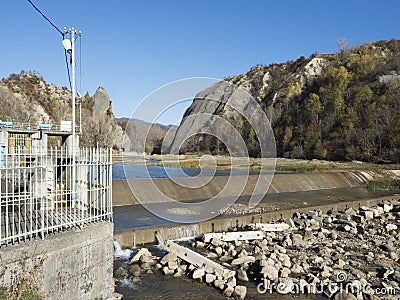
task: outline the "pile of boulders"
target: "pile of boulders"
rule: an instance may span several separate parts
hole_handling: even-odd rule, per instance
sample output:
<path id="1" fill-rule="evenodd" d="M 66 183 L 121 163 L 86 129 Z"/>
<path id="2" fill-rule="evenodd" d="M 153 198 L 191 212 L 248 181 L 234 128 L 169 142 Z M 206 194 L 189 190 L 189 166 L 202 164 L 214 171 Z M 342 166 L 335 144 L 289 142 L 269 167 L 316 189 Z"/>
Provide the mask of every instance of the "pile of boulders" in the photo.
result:
<path id="1" fill-rule="evenodd" d="M 150 251 L 146 248 L 141 248 L 131 259 L 129 263 L 129 267 L 130 268 L 126 269 L 122 266 L 115 270 L 114 276 L 119 279 L 124 278 L 127 276 L 134 282 L 139 282 L 142 272 L 146 272 L 148 274 L 152 274 L 155 267 L 154 267 L 157 262 L 158 258 L 152 255 Z"/>
<path id="2" fill-rule="evenodd" d="M 243 299 L 246 297 L 247 289 L 244 285 L 238 285 L 235 276 L 235 272 L 231 272 L 230 274 L 220 274 L 217 272 L 207 272 L 204 267 L 191 264 L 177 257 L 177 255 L 173 253 L 168 253 L 157 263 L 156 268 L 161 270 L 166 275 L 172 275 L 175 277 L 179 277 L 184 275 L 217 288 L 217 289 L 221 290 L 224 296 L 229 297 L 233 296 L 237 299 Z"/>
<path id="3" fill-rule="evenodd" d="M 236 271 L 236 277 L 238 281 L 246 282 L 250 280 L 263 284 L 264 289 L 282 294 L 287 294 L 293 292 L 295 288 L 308 293 L 323 293 L 328 297 L 343 297 L 338 292 L 341 287 L 354 286 L 355 295 L 347 294 L 346 298 L 351 299 L 356 296 L 372 299 L 376 290 L 395 290 L 400 291 L 400 263 L 399 259 L 400 251 L 400 235 L 398 231 L 400 224 L 400 206 L 398 202 L 386 203 L 370 208 L 362 206 L 358 209 L 350 208 L 342 212 L 336 213 L 330 212 L 323 214 L 319 211 L 311 211 L 307 213 L 295 213 L 291 219 L 285 220 L 291 226 L 290 230 L 279 232 L 266 232 L 264 240 L 226 242 L 213 238 L 208 244 L 200 240 L 191 244 L 210 258 Z"/>
<path id="4" fill-rule="evenodd" d="M 218 214 L 225 215 L 235 215 L 256 214 L 260 214 L 266 212 L 276 211 L 280 209 L 281 208 L 277 205 L 262 203 L 254 207 L 249 207 L 248 205 L 235 203 L 227 208 L 222 209 L 218 211 Z"/>

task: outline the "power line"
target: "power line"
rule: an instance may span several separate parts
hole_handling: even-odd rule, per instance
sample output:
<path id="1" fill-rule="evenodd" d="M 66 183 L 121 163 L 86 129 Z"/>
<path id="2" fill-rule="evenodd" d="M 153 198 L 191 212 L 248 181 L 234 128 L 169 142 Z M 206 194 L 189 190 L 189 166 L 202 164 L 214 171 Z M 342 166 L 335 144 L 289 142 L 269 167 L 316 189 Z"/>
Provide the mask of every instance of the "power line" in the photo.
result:
<path id="1" fill-rule="evenodd" d="M 31 0 L 27 0 L 40 15 L 41 13 L 41 16 L 51 24 L 64 38 L 64 33 L 48 18 L 39 10 L 40 9 L 36 7 L 35 4 L 33 4 Z"/>
<path id="2" fill-rule="evenodd" d="M 51 26 L 57 30 L 62 36 L 63 39 L 65 35 L 65 34 L 47 17 L 42 13 L 38 7 L 30 0 L 27 0 L 32 6 L 45 20 L 49 22 Z M 72 89 L 71 77 L 70 75 L 69 66 L 68 62 L 67 51 L 64 51 L 65 55 L 66 65 L 68 76 L 68 78 L 71 91 Z"/>
<path id="3" fill-rule="evenodd" d="M 72 85 L 71 80 L 69 67 L 68 60 L 67 52 L 68 51 L 64 50 L 65 56 L 66 65 L 68 76 L 68 78 L 71 91 L 72 89 Z"/>

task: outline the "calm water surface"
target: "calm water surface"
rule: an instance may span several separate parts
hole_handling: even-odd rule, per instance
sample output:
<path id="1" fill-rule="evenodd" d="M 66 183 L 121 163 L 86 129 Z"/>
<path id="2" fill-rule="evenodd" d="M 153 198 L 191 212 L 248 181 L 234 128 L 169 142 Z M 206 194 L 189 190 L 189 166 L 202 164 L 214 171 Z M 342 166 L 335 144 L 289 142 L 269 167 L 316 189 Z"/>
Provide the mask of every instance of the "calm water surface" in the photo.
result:
<path id="1" fill-rule="evenodd" d="M 173 178 L 185 176 L 189 176 L 192 177 L 200 175 L 200 169 L 188 168 L 175 168 L 159 166 L 133 165 L 124 165 L 119 163 L 117 164 L 113 164 L 113 180 L 138 179 L 161 178 Z M 201 176 L 228 176 L 231 174 L 230 171 L 224 170 L 216 170 L 215 175 L 213 170 L 203 170 Z M 232 175 L 245 175 L 246 171 L 236 170 L 232 172 Z M 258 174 L 253 172 L 250 174 Z"/>

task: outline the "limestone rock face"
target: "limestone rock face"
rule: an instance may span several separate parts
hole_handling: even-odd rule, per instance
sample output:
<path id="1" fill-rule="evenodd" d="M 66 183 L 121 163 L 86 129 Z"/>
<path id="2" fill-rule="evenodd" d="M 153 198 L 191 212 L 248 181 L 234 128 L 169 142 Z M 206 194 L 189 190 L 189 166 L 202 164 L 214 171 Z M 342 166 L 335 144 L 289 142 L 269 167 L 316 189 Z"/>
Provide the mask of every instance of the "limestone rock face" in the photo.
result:
<path id="1" fill-rule="evenodd" d="M 106 116 L 108 111 L 111 110 L 111 102 L 109 96 L 104 88 L 100 87 L 99 87 L 94 95 L 94 96 L 93 117 L 96 119 L 100 119 L 105 117 Z"/>
<path id="2" fill-rule="evenodd" d="M 104 88 L 99 87 L 93 97 L 94 102 L 92 111 L 88 113 L 87 118 L 82 118 L 83 124 L 82 137 L 81 139 L 83 144 L 94 145 L 99 145 L 100 147 L 104 147 L 111 148 L 109 147 L 121 148 L 123 140 L 123 130 L 117 123 L 113 114 L 111 102 L 109 96 Z"/>
<path id="3" fill-rule="evenodd" d="M 268 106 L 272 107 L 277 102 L 296 97 L 305 85 L 312 83 L 314 79 L 320 75 L 326 66 L 326 62 L 325 58 L 319 57 L 314 57 L 309 59 L 302 58 L 293 63 L 296 67 L 295 72 L 290 73 L 288 63 L 275 65 L 271 67 L 262 66 L 258 66 L 244 74 L 236 76 L 232 76 L 207 88 L 196 95 L 191 106 L 186 111 L 183 118 L 171 147 L 171 152 L 176 153 L 182 141 L 182 137 L 188 136 L 188 133 L 195 128 L 201 129 L 199 131 L 210 134 L 221 134 L 221 132 L 213 132 L 213 126 L 216 122 L 211 122 L 207 115 L 217 116 L 228 121 L 236 127 L 244 138 L 246 143 L 248 143 L 244 126 L 243 111 L 249 110 L 248 115 L 252 124 L 262 124 L 264 121 L 259 113 L 253 114 L 253 107 L 248 105 L 250 101 L 254 101 L 264 109 Z M 186 143 L 180 150 L 183 152 L 191 152 L 197 150 L 193 148 L 200 141 L 204 146 L 205 140 L 196 140 Z M 289 81 L 276 82 L 276 78 L 271 73 L 289 73 L 291 80 Z M 275 112 L 274 114 L 264 111 L 272 125 L 279 116 Z M 233 140 L 235 136 L 224 133 L 227 140 Z M 294 84 L 293 90 L 288 94 L 288 85 L 292 86 Z M 232 145 L 236 145 L 233 141 Z"/>

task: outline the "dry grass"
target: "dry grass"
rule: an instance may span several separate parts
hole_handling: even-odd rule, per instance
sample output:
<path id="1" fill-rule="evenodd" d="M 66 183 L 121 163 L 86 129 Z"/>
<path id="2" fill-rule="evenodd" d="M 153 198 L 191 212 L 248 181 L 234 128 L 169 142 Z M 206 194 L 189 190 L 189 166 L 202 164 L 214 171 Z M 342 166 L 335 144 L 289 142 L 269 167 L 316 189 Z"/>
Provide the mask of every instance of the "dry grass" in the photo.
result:
<path id="1" fill-rule="evenodd" d="M 372 171 L 383 174 L 392 169 L 400 169 L 400 165 L 396 165 L 392 164 L 388 165 L 361 162 L 357 161 L 346 162 L 342 162 L 319 160 L 309 160 L 291 159 L 277 158 L 275 170 L 276 173 L 310 173 L 329 172 L 352 171 Z M 194 168 L 200 168 L 199 155 L 182 155 L 178 156 L 166 155 L 154 155 L 149 158 L 158 161 L 151 164 L 154 165 L 169 167 Z M 214 156 L 217 169 L 222 170 L 230 169 L 231 165 L 230 158 L 227 156 Z M 250 168 L 253 170 L 261 170 L 261 160 L 256 158 L 250 158 Z M 203 167 L 207 168 L 207 164 Z M 208 167 L 212 167 L 211 163 Z"/>

